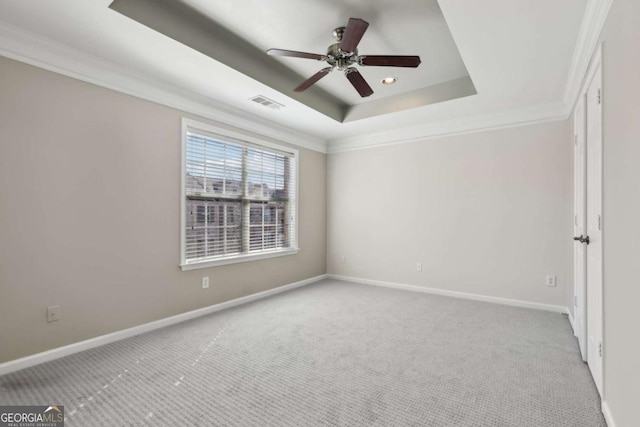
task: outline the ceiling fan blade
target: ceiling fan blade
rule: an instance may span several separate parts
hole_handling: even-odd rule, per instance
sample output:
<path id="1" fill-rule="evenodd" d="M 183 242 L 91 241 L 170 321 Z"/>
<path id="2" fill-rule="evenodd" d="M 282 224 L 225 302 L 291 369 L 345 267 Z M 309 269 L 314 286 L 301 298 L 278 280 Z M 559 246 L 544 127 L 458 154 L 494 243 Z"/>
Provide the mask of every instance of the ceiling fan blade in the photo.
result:
<path id="1" fill-rule="evenodd" d="M 341 40 L 340 49 L 345 52 L 354 52 L 357 46 L 362 38 L 368 27 L 369 23 L 361 19 L 355 18 L 350 18 Z"/>
<path id="2" fill-rule="evenodd" d="M 386 56 L 380 55 L 364 55 L 359 58 L 359 64 L 366 66 L 380 66 L 403 67 L 411 67 L 415 68 L 420 65 L 421 61 L 419 56 L 396 56 L 390 55 Z"/>
<path id="3" fill-rule="evenodd" d="M 311 59 L 322 60 L 326 59 L 325 55 L 303 52 L 295 51 L 279 49 L 273 49 L 273 48 L 266 51 L 268 55 L 275 56 L 280 56 L 295 57 Z"/>
<path id="4" fill-rule="evenodd" d="M 350 67 L 345 70 L 345 74 L 347 78 L 360 95 L 362 97 L 368 97 L 374 93 L 372 89 L 368 84 L 363 77 L 356 68 Z"/>
<path id="5" fill-rule="evenodd" d="M 301 92 L 305 90 L 322 78 L 326 76 L 333 68 L 331 67 L 327 67 L 322 69 L 315 74 L 313 76 L 306 80 L 293 90 L 296 92 Z"/>

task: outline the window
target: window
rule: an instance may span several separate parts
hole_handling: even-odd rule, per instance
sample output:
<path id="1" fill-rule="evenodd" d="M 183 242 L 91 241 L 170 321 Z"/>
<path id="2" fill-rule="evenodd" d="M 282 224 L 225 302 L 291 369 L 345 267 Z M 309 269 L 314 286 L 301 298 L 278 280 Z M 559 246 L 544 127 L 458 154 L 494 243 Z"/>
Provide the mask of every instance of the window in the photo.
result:
<path id="1" fill-rule="evenodd" d="M 184 119 L 183 124 L 183 170 L 182 253 L 181 265 L 184 270 L 297 253 L 296 218 L 297 212 L 296 193 L 297 171 L 297 151 L 292 149 Z"/>

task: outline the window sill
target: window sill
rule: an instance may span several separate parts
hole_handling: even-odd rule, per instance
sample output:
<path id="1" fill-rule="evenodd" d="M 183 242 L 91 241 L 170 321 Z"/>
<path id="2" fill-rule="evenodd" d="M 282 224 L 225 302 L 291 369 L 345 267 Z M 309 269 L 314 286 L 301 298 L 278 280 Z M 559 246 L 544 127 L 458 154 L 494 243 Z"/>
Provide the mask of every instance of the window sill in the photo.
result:
<path id="1" fill-rule="evenodd" d="M 184 264 L 180 264 L 181 271 L 187 271 L 199 269 L 219 266 L 238 263 L 272 258 L 297 254 L 300 249 L 296 248 L 293 249 L 286 249 L 254 254 L 249 254 L 235 255 L 231 257 L 221 258 L 209 260 L 195 261 Z"/>

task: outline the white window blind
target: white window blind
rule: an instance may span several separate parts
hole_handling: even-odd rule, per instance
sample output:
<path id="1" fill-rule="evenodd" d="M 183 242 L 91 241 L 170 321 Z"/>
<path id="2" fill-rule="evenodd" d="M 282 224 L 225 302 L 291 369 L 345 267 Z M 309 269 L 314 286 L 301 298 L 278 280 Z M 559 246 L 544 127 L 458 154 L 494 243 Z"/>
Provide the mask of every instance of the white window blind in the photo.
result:
<path id="1" fill-rule="evenodd" d="M 250 255 L 275 252 L 296 248 L 296 162 L 295 153 L 279 149 L 272 145 L 264 146 L 214 134 L 187 127 L 184 136 L 185 143 L 183 233 L 183 265 L 224 259 L 245 258 Z"/>

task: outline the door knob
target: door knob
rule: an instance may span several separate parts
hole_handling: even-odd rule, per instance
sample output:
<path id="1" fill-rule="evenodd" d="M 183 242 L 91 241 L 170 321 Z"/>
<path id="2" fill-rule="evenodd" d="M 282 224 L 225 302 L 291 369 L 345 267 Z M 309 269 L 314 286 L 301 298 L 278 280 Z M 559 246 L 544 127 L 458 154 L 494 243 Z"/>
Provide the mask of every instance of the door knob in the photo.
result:
<path id="1" fill-rule="evenodd" d="M 573 237 L 574 242 L 575 241 L 579 241 L 581 243 L 586 243 L 587 245 L 590 243 L 590 239 L 589 236 L 584 237 L 581 235 L 578 237 Z"/>

